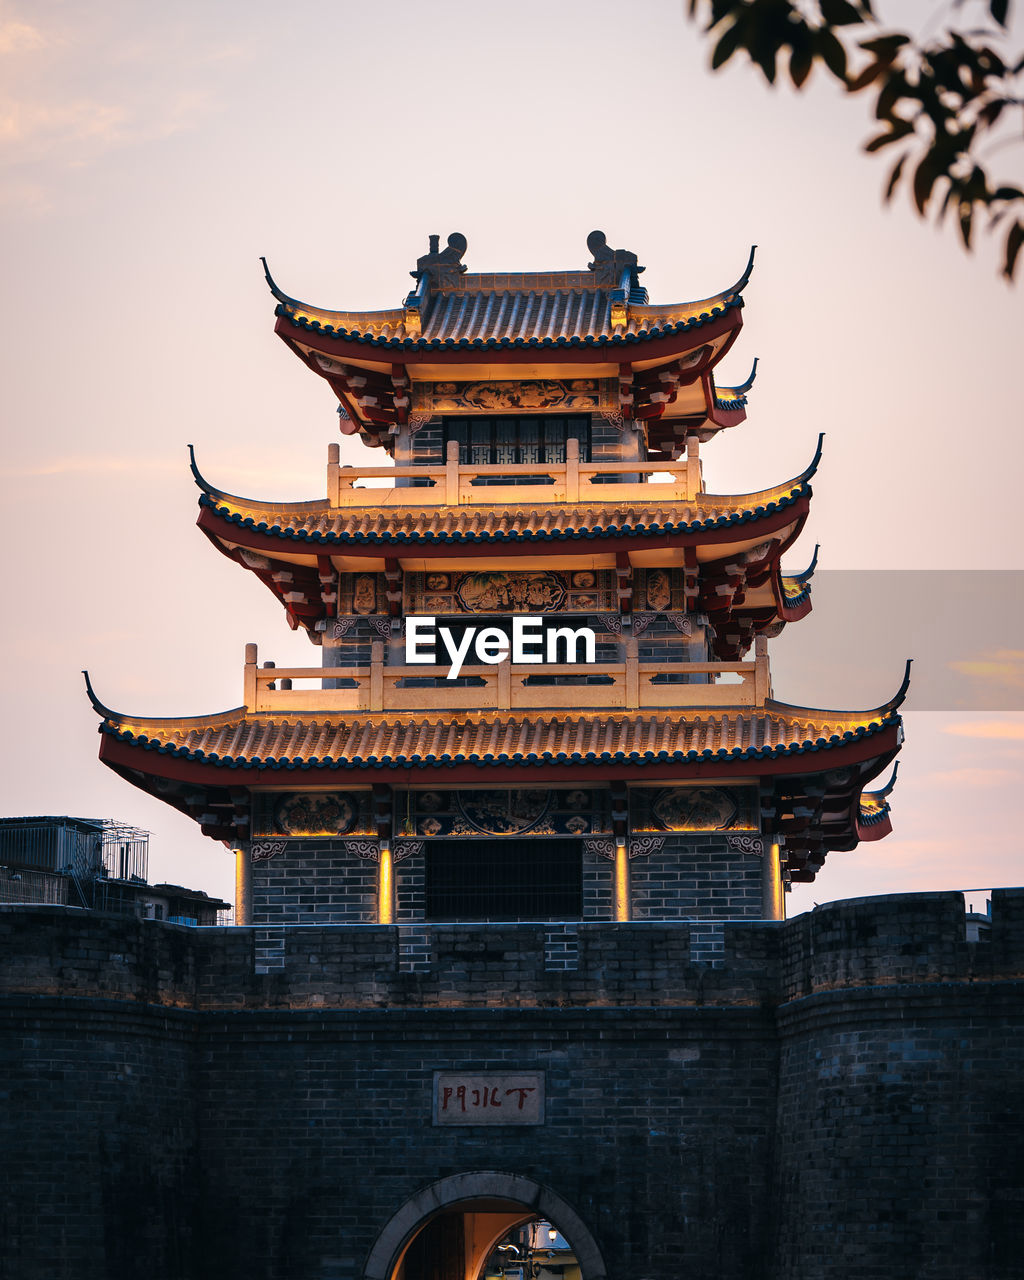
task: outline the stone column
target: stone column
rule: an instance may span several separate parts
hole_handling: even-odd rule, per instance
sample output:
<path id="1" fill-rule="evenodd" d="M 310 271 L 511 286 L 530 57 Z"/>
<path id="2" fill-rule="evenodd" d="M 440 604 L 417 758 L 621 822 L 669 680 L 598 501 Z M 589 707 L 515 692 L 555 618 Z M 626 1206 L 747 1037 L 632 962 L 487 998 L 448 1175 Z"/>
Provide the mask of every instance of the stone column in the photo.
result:
<path id="1" fill-rule="evenodd" d="M 378 888 L 378 923 L 391 925 L 394 921 L 394 891 L 393 858 L 390 840 L 381 839 L 379 843 Z"/>
<path id="2" fill-rule="evenodd" d="M 614 861 L 614 910 L 615 920 L 621 922 L 629 921 L 631 917 L 630 902 L 628 853 L 626 836 L 616 837 Z"/>
<path id="3" fill-rule="evenodd" d="M 250 925 L 252 921 L 252 869 L 250 845 L 248 841 L 241 841 L 235 852 L 235 925 Z"/>
<path id="4" fill-rule="evenodd" d="M 762 879 L 762 888 L 763 918 L 770 920 L 785 920 L 785 911 L 781 864 L 781 849 L 779 843 L 766 843 L 763 856 Z"/>

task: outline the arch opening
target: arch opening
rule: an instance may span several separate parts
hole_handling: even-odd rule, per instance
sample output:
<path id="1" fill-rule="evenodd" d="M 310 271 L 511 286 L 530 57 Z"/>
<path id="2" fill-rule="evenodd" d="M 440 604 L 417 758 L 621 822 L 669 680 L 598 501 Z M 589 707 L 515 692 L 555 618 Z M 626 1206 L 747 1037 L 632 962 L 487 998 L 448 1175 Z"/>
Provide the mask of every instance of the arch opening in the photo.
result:
<path id="1" fill-rule="evenodd" d="M 457 1175 L 430 1185 L 406 1202 L 381 1231 L 369 1255 L 364 1273 L 366 1280 L 605 1280 L 605 1268 L 595 1239 L 574 1209 L 550 1189 L 517 1175 L 483 1172 Z"/>

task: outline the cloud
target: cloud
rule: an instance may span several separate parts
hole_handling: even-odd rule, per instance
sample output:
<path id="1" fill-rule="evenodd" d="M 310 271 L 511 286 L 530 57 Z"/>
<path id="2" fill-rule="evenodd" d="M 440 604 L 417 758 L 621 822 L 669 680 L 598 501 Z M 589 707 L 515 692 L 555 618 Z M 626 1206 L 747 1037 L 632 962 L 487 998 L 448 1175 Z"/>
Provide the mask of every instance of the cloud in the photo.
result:
<path id="1" fill-rule="evenodd" d="M 34 467 L 6 470 L 1 473 L 13 478 L 52 476 L 67 474 L 84 474 L 97 475 L 123 473 L 136 474 L 144 471 L 153 472 L 182 472 L 181 460 L 163 459 L 159 458 L 147 459 L 125 455 L 113 456 L 90 455 L 58 458 Z"/>
<path id="2" fill-rule="evenodd" d="M 1015 719 L 974 721 L 957 724 L 950 724 L 943 726 L 943 732 L 953 735 L 984 739 L 1024 741 L 1024 716 Z"/>
<path id="3" fill-rule="evenodd" d="M 124 136 L 126 120 L 125 109 L 89 100 L 82 100 L 63 105 L 10 101 L 0 104 L 0 145 L 30 144 L 34 147 L 66 143 L 79 144 L 86 142 L 114 143 Z"/>
<path id="4" fill-rule="evenodd" d="M 968 661 L 956 661 L 948 664 L 950 669 L 978 680 L 1017 690 L 1024 689 L 1024 650 L 998 649 L 983 655 L 980 659 Z"/>
<path id="5" fill-rule="evenodd" d="M 36 51 L 47 46 L 47 39 L 39 29 L 23 22 L 13 20 L 0 23 L 0 55 Z"/>
<path id="6" fill-rule="evenodd" d="M 0 191 L 0 205 L 34 215 L 57 205 L 51 193 L 65 175 L 93 163 L 110 152 L 159 141 L 199 128 L 223 99 L 221 65 L 243 56 L 238 46 L 226 45 L 197 53 L 193 31 L 168 19 L 145 28 L 143 39 L 128 35 L 100 11 L 97 21 L 84 21 L 72 10 L 53 16 L 44 28 L 14 17 L 0 23 L 0 56 L 4 72 L 0 106 L 0 155 L 6 168 Z"/>
<path id="7" fill-rule="evenodd" d="M 995 768 L 967 767 L 928 773 L 912 781 L 918 785 L 928 787 L 936 784 L 966 788 L 1001 786 L 1021 782 L 1024 776 L 1021 771 L 1003 768 Z"/>

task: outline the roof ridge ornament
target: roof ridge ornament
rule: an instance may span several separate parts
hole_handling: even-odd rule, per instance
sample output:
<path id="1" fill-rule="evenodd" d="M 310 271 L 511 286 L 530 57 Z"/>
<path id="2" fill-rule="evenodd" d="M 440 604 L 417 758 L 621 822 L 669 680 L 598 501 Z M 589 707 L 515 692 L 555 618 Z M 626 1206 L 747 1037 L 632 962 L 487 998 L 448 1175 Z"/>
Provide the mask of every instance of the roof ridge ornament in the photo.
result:
<path id="1" fill-rule="evenodd" d="M 755 244 L 751 246 L 747 263 L 743 273 L 737 282 L 726 292 L 725 296 L 741 293 L 748 283 L 752 275 L 756 251 L 759 245 Z"/>
<path id="2" fill-rule="evenodd" d="M 440 236 L 436 234 L 429 235 L 429 252 L 418 258 L 416 269 L 410 273 L 414 279 L 420 280 L 425 274 L 429 275 L 431 283 L 434 287 L 442 287 L 459 276 L 466 273 L 468 269 L 461 260 L 467 250 L 468 242 L 463 233 L 453 232 L 447 237 L 447 247 L 443 250 L 439 249 Z"/>
<path id="3" fill-rule="evenodd" d="M 820 547 L 821 543 L 816 543 L 811 561 L 807 569 L 802 572 L 786 575 L 797 581 L 804 584 L 813 576 L 816 569 L 819 556 Z"/>
<path id="4" fill-rule="evenodd" d="M 284 293 L 277 285 L 269 270 L 266 257 L 261 256 L 260 260 L 262 264 L 266 281 L 272 294 L 279 302 L 283 304 L 301 308 L 304 304 Z"/>
<path id="5" fill-rule="evenodd" d="M 893 791 L 896 781 L 900 762 L 898 760 L 894 762 L 892 772 L 888 781 L 881 789 L 874 791 L 868 791 L 862 792 L 862 799 L 869 798 L 878 802 L 883 803 Z"/>
<path id="6" fill-rule="evenodd" d="M 731 388 L 734 392 L 741 396 L 746 394 L 752 387 L 756 378 L 759 357 L 755 357 L 749 374 L 745 381 Z"/>
<path id="7" fill-rule="evenodd" d="M 196 463 L 194 446 L 190 443 L 187 447 L 189 451 L 190 469 L 197 486 L 203 490 L 208 496 L 216 498 L 225 498 L 231 496 L 211 485 L 200 472 Z"/>
<path id="8" fill-rule="evenodd" d="M 595 283 L 600 287 L 615 289 L 621 285 L 623 274 L 628 271 L 632 278 L 633 287 L 639 288 L 638 275 L 646 269 L 638 264 L 638 259 L 636 254 L 624 249 L 612 249 L 608 246 L 605 232 L 596 229 L 587 236 L 587 246 L 594 258 L 588 265 L 588 270 L 595 273 Z"/>
<path id="9" fill-rule="evenodd" d="M 797 483 L 805 483 L 814 477 L 821 460 L 825 436 L 825 432 L 820 432 L 818 438 L 816 450 L 811 462 L 804 472 L 797 478 Z"/>
<path id="10" fill-rule="evenodd" d="M 82 673 L 85 679 L 87 695 L 93 709 L 97 714 L 107 719 L 114 720 L 119 720 L 118 714 L 109 708 L 98 699 L 93 688 L 88 671 L 83 668 Z"/>

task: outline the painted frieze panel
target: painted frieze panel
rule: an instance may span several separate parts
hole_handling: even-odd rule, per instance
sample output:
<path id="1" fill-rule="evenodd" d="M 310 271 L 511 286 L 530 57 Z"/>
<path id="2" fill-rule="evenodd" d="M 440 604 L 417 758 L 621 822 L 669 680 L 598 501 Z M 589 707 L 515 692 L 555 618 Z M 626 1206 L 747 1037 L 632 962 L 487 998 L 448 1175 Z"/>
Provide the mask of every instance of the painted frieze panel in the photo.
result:
<path id="1" fill-rule="evenodd" d="M 371 573 L 342 573 L 339 577 L 339 590 L 338 613 L 342 615 L 356 615 L 367 616 L 385 611 L 385 584 L 383 575 Z"/>
<path id="2" fill-rule="evenodd" d="M 658 568 L 634 569 L 633 597 L 635 610 L 659 614 L 682 610 L 685 606 L 682 571 L 673 569 Z"/>
<path id="3" fill-rule="evenodd" d="M 551 790 L 539 788 L 504 789 L 435 791 L 410 792 L 398 826 L 401 834 L 421 837 L 472 836 L 550 836 L 581 835 L 611 830 L 605 791 L 582 788 Z"/>
<path id="4" fill-rule="evenodd" d="M 566 572 L 542 571 L 525 572 L 503 571 L 483 571 L 467 573 L 410 573 L 405 576 L 405 613 L 410 614 L 489 614 L 575 612 L 598 612 L 614 609 L 614 575 L 612 571 L 586 570 Z"/>
<path id="5" fill-rule="evenodd" d="M 412 391 L 412 413 L 418 416 L 439 413 L 522 414 L 554 409 L 564 412 L 594 412 L 619 410 L 618 380 L 581 378 L 572 380 L 530 379 L 510 381 L 461 381 L 415 382 Z"/>
<path id="6" fill-rule="evenodd" d="M 759 831 L 760 812 L 757 786 L 718 786 L 699 785 L 656 789 L 638 788 L 630 792 L 631 827 L 636 832 L 660 832 Z"/>
<path id="7" fill-rule="evenodd" d="M 256 794 L 253 798 L 253 834 L 261 836 L 324 838 L 351 835 L 355 836 L 375 834 L 376 829 L 372 814 L 371 793 L 367 792 L 277 792 Z"/>

